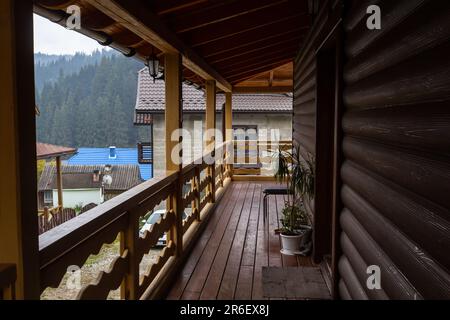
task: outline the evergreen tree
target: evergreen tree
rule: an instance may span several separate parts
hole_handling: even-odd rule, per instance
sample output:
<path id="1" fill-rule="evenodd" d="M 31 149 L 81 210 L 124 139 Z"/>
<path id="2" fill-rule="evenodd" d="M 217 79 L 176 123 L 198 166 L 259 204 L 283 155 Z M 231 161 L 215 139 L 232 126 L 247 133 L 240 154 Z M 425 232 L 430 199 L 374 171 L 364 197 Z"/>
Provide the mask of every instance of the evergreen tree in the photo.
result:
<path id="1" fill-rule="evenodd" d="M 42 90 L 36 85 L 36 101 L 41 113 L 37 120 L 38 141 L 75 147 L 106 147 L 113 144 L 119 147 L 134 147 L 138 139 L 138 128 L 133 125 L 133 117 L 137 86 L 137 71 L 144 66 L 137 61 L 106 51 L 108 52 L 98 52 L 92 55 L 77 54 L 71 58 L 72 63 L 70 68 L 59 68 L 57 80 L 54 79 L 55 69 L 61 59 L 67 59 L 67 56 L 57 57 L 52 57 L 54 62 L 41 59 L 36 62 L 40 70 L 41 80 L 48 79 L 41 84 Z M 73 65 L 77 65 L 79 70 L 75 71 Z M 47 70 L 49 76 L 46 78 Z"/>

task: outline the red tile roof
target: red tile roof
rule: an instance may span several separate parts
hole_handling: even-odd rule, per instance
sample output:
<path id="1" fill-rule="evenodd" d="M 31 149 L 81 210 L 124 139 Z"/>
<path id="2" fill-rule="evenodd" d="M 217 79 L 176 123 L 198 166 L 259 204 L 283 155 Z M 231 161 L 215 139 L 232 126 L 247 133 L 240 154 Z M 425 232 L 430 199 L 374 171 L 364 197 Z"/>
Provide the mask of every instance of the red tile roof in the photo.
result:
<path id="1" fill-rule="evenodd" d="M 144 116 L 154 113 L 160 113 L 165 111 L 165 85 L 163 80 L 156 80 L 155 84 L 148 74 L 147 68 L 142 68 L 138 74 L 138 86 L 135 110 L 135 124 L 149 124 L 150 119 Z M 286 94 L 233 94 L 232 99 L 233 112 L 242 113 L 248 112 L 253 113 L 292 113 L 292 95 Z M 205 99 L 204 92 L 190 85 L 183 83 L 182 87 L 183 93 L 183 110 L 186 112 L 205 112 Z M 221 110 L 225 100 L 223 93 L 216 96 L 216 109 Z"/>
<path id="2" fill-rule="evenodd" d="M 77 152 L 76 148 L 65 147 L 61 146 L 36 142 L 37 159 L 43 159 L 66 155 L 73 154 Z"/>

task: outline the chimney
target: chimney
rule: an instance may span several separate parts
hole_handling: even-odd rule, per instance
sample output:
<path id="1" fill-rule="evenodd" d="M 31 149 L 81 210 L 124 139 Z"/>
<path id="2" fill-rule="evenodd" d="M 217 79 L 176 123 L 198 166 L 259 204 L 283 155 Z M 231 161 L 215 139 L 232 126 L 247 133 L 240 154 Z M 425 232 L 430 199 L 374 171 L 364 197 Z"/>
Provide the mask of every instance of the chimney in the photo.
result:
<path id="1" fill-rule="evenodd" d="M 109 149 L 109 158 L 111 159 L 115 159 L 116 157 L 116 147 L 114 146 L 110 146 Z"/>
<path id="2" fill-rule="evenodd" d="M 93 173 L 93 182 L 99 182 L 100 178 L 100 171 L 98 170 L 94 170 Z"/>

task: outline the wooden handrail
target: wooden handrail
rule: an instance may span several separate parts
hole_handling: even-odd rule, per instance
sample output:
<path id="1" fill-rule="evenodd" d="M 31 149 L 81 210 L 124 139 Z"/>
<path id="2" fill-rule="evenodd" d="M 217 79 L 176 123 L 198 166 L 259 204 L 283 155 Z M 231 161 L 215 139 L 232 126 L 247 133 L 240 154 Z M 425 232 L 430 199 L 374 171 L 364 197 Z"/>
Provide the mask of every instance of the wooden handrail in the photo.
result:
<path id="1" fill-rule="evenodd" d="M 202 212 L 212 208 L 208 203 L 213 203 L 215 194 L 223 190 L 214 191 L 215 187 L 223 188 L 225 179 L 229 178 L 231 174 L 220 160 L 217 164 L 221 174 L 213 174 L 217 163 L 209 164 L 202 160 L 183 167 L 180 172 L 167 172 L 164 176 L 151 179 L 68 221 L 40 235 L 39 241 L 41 292 L 47 287 L 57 287 L 70 265 L 82 266 L 90 255 L 98 253 L 104 244 L 113 242 L 120 234 L 121 244 L 121 255 L 116 258 L 107 272 L 102 272 L 96 282 L 85 287 L 79 292 L 78 298 L 106 298 L 107 294 L 122 284 L 122 299 L 138 299 L 144 292 L 148 295 L 148 288 L 153 288 L 153 282 L 163 278 L 161 274 L 173 267 L 184 255 L 183 235 L 188 233 L 193 234 L 199 230 L 198 225 L 202 224 Z M 158 261 L 149 268 L 142 278 L 139 273 L 139 264 L 143 256 L 166 231 L 170 234 L 169 240 Z M 151 211 L 161 202 L 167 200 L 167 213 L 150 231 L 146 232 L 143 238 L 139 237 L 138 225 L 140 217 Z M 224 142 L 216 147 L 214 153 L 222 153 L 229 142 Z M 191 185 L 191 191 L 183 196 L 183 187 L 186 183 Z M 182 214 L 189 206 L 192 212 L 182 221 Z M 207 172 L 205 176 L 200 175 L 202 171 Z"/>
<path id="2" fill-rule="evenodd" d="M 177 177 L 177 173 L 170 173 L 167 175 L 151 179 L 105 202 L 77 217 L 68 221 L 62 225 L 58 226 L 39 236 L 39 245 L 41 268 L 56 257 L 62 254 L 75 246 L 96 231 L 101 228 L 109 221 L 111 221 L 118 217 L 130 208 L 152 196 L 159 191 L 162 187 L 175 181 Z M 77 237 L 72 237 L 76 231 Z"/>

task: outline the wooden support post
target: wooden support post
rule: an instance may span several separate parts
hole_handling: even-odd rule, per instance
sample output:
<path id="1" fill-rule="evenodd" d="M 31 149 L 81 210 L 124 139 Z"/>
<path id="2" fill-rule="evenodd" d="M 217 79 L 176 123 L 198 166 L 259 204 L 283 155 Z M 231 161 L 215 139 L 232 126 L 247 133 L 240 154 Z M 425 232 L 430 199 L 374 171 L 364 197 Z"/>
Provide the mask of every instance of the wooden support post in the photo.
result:
<path id="1" fill-rule="evenodd" d="M 2 148 L 2 155 L 0 159 L 0 166 L 2 170 L 2 178 L 0 182 L 0 263 L 11 263 L 17 266 L 16 297 L 20 299 L 39 299 L 39 291 L 38 227 L 36 145 L 34 81 L 33 30 L 33 0 L 27 0 L 18 1 L 12 0 L 1 0 L 0 5 L 0 37 L 4 44 L 0 53 L 0 100 L 2 104 L 0 108 L 0 144 Z"/>
<path id="2" fill-rule="evenodd" d="M 225 135 L 224 139 L 227 141 L 226 156 L 229 160 L 228 162 L 234 162 L 234 156 L 227 153 L 231 152 L 234 153 L 233 133 L 232 130 L 232 93 L 228 91 L 225 95 L 225 106 L 224 110 L 225 116 L 225 121 L 223 125 L 225 129 Z M 226 163 L 227 169 L 231 178 L 233 171 L 233 163 Z"/>
<path id="3" fill-rule="evenodd" d="M 128 255 L 129 259 L 128 266 L 128 271 L 122 283 L 121 288 L 121 298 L 125 300 L 138 300 L 139 274 L 139 266 L 140 262 L 137 258 L 137 243 L 139 235 L 139 220 L 140 218 L 137 212 L 133 211 L 128 213 L 128 226 L 124 233 L 120 233 L 120 254 L 122 255 L 126 249 L 128 251 Z"/>
<path id="4" fill-rule="evenodd" d="M 57 158 L 56 156 L 56 162 L 57 180 L 57 184 L 58 198 L 58 202 L 59 212 L 62 212 L 63 208 L 63 194 L 62 177 L 61 158 L 59 155 Z"/>
<path id="5" fill-rule="evenodd" d="M 195 198 L 193 202 L 196 204 L 192 206 L 193 210 L 194 210 L 195 207 L 197 209 L 196 220 L 198 221 L 202 220 L 200 218 L 200 206 L 201 198 L 200 191 L 201 193 L 200 186 L 200 170 L 198 166 L 196 166 L 195 169 L 195 174 L 192 180 L 193 180 L 193 186 L 195 194 Z"/>
<path id="6" fill-rule="evenodd" d="M 250 156 L 249 158 L 250 150 L 250 144 L 248 139 L 246 139 L 245 142 L 245 150 L 244 148 L 245 152 L 245 158 L 244 162 L 245 164 L 249 164 L 250 162 Z"/>
<path id="7" fill-rule="evenodd" d="M 180 53 L 165 53 L 165 127 L 166 159 L 166 170 L 181 172 L 182 166 L 182 136 L 172 142 L 172 133 L 182 127 L 182 68 L 182 59 Z M 167 204 L 167 208 L 173 210 L 176 215 L 176 222 L 169 234 L 169 238 L 173 241 L 176 246 L 177 255 L 180 256 L 182 252 L 182 240 L 183 236 L 182 223 L 183 210 L 182 197 L 182 192 L 183 182 L 181 174 L 179 176 L 175 194 L 171 196 Z"/>
<path id="8" fill-rule="evenodd" d="M 207 80 L 206 83 L 206 128 L 207 132 L 216 129 L 216 82 L 213 80 Z M 207 191 L 211 193 L 211 202 L 214 203 L 215 201 L 215 162 L 208 166 L 208 175 L 210 178 L 210 184 Z M 206 147 L 207 152 L 212 152 L 212 156 L 216 157 L 215 156 L 215 141 L 216 139 L 215 134 L 213 135 L 210 134 L 207 136 Z"/>

